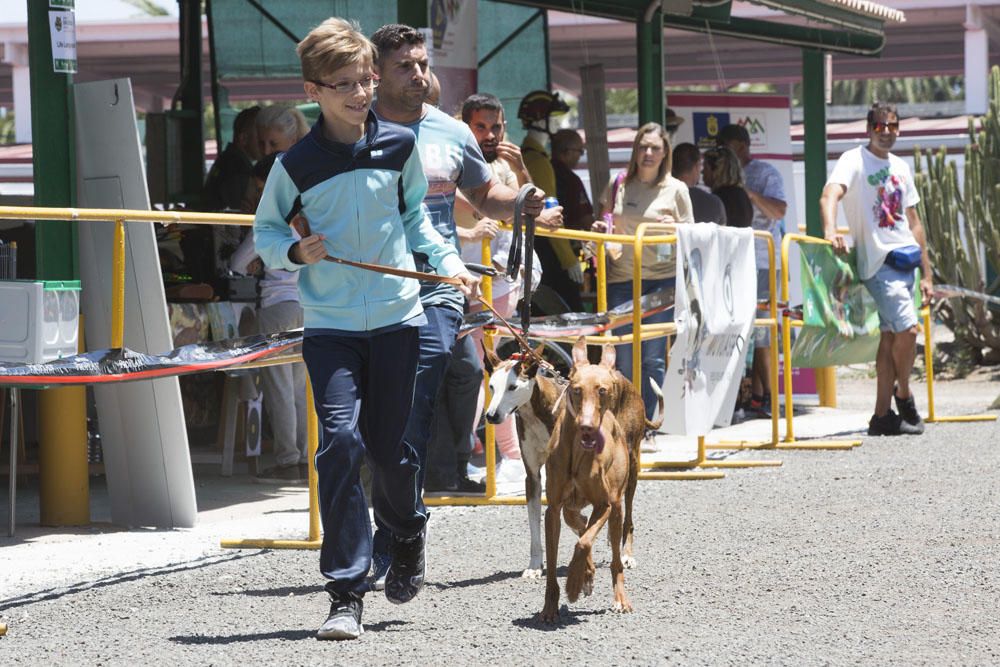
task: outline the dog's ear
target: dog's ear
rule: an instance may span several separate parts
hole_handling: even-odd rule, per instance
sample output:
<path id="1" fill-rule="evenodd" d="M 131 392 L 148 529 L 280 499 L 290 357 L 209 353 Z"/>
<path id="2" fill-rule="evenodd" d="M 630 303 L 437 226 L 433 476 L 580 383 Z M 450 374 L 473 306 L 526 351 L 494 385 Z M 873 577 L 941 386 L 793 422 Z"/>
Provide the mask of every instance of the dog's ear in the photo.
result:
<path id="1" fill-rule="evenodd" d="M 589 360 L 587 354 L 587 346 L 585 336 L 580 336 L 574 345 L 572 354 L 573 360 L 575 366 L 580 366 L 589 364 Z"/>
<path id="2" fill-rule="evenodd" d="M 545 341 L 541 341 L 539 345 L 534 350 L 535 355 L 539 357 L 541 357 L 543 353 L 546 344 Z"/>
<path id="3" fill-rule="evenodd" d="M 615 367 L 616 355 L 616 349 L 614 345 L 607 343 L 603 345 L 600 366 L 608 369 L 612 369 Z"/>
<path id="4" fill-rule="evenodd" d="M 533 359 L 524 361 L 518 363 L 518 374 L 528 379 L 532 379 L 537 375 L 539 368 L 538 362 Z"/>
<path id="5" fill-rule="evenodd" d="M 501 361 L 493 349 L 488 348 L 485 343 L 485 340 L 481 340 L 481 345 L 484 352 L 484 364 L 485 368 L 490 375 L 492 375 L 496 367 L 500 365 Z"/>

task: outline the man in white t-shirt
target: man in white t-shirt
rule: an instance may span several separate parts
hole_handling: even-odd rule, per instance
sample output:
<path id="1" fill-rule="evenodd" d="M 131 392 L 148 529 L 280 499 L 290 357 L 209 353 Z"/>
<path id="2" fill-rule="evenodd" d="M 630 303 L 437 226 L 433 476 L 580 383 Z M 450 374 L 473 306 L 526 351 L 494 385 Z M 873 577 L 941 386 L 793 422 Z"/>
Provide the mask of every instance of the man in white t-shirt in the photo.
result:
<path id="1" fill-rule="evenodd" d="M 912 298 L 915 268 L 922 268 L 920 286 L 924 303 L 930 303 L 932 292 L 932 274 L 922 225 L 915 208 L 919 198 L 909 165 L 890 152 L 898 136 L 899 122 L 895 105 L 875 102 L 867 115 L 869 144 L 849 150 L 840 157 L 823 191 L 820 203 L 825 236 L 837 253 L 847 253 L 846 239 L 836 230 L 836 206 L 841 201 L 856 248 L 858 275 L 877 303 L 880 321 L 881 338 L 876 360 L 877 392 L 875 411 L 869 424 L 868 435 L 920 434 L 925 430 L 908 384 L 914 360 L 918 321 Z M 893 394 L 899 414 L 890 410 Z"/>

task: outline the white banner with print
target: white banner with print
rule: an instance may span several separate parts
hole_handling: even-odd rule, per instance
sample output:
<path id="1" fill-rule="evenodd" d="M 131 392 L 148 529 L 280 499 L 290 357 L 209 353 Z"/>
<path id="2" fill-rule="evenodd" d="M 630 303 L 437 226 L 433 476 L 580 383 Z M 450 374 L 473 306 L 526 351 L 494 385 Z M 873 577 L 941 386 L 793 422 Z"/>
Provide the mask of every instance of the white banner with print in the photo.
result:
<path id="1" fill-rule="evenodd" d="M 677 225 L 678 251 L 675 304 L 676 340 L 671 347 L 667 375 L 664 385 L 665 409 L 664 429 L 670 433 L 688 435 L 706 435 L 715 426 L 726 426 L 730 423 L 745 363 L 748 342 L 756 311 L 756 275 L 753 230 L 720 227 L 713 223 Z"/>

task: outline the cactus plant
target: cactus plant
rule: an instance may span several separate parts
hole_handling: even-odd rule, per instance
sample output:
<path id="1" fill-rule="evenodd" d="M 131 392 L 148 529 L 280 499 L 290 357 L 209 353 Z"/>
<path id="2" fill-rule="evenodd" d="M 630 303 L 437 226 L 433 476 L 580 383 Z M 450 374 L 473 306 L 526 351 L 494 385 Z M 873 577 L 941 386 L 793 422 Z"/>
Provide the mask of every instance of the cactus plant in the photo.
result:
<path id="1" fill-rule="evenodd" d="M 969 142 L 965 150 L 964 180 L 960 189 L 957 166 L 946 158 L 946 149 L 925 153 L 918 148 L 914 155 L 915 181 L 921 197 L 918 211 L 925 228 L 935 283 L 955 285 L 990 294 L 1000 289 L 1000 277 L 986 282 L 991 268 L 994 275 L 1000 273 L 1000 68 L 993 66 L 990 76 L 990 103 L 986 115 L 977 119 L 969 118 Z M 956 342 L 965 349 L 963 355 L 978 364 L 985 359 L 995 360 L 1000 353 L 1000 310 L 979 299 L 953 298 L 938 302 L 935 311 L 940 320 L 954 333 Z"/>

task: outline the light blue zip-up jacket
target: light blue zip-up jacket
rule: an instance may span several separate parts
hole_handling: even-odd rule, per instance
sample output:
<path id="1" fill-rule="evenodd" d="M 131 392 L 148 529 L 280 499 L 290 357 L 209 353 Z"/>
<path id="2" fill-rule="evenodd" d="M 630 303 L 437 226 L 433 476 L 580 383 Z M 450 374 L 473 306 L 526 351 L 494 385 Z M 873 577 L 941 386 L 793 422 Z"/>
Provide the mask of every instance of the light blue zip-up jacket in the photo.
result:
<path id="1" fill-rule="evenodd" d="M 365 136 L 355 145 L 334 143 L 323 137 L 320 118 L 309 134 L 276 161 L 267 180 L 255 218 L 253 230 L 256 250 L 267 266 L 301 272 L 298 283 L 306 327 L 347 331 L 369 331 L 407 321 L 421 313 L 418 281 L 323 261 L 308 266 L 295 263 L 287 255 L 296 239 L 286 221 L 299 206 L 314 234 L 324 234 L 327 253 L 333 257 L 414 270 L 413 252 L 423 253 L 440 275 L 452 276 L 466 270 L 456 250 L 435 231 L 421 204 L 427 188 L 413 132 L 399 125 L 379 120 L 369 112 Z"/>

